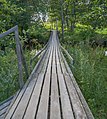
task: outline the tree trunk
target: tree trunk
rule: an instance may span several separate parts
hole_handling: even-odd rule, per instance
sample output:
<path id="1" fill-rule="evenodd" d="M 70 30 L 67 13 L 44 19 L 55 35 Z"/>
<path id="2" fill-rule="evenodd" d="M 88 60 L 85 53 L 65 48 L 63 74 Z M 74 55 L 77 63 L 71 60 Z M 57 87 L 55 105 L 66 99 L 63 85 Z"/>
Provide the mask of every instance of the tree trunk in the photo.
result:
<path id="1" fill-rule="evenodd" d="M 69 29 L 69 25 L 68 14 L 68 4 L 66 7 L 66 21 L 67 29 Z"/>
<path id="2" fill-rule="evenodd" d="M 71 31 L 74 31 L 75 26 L 76 18 L 75 6 L 75 2 L 73 2 L 72 14 L 72 18 L 73 20 L 71 22 Z"/>
<path id="3" fill-rule="evenodd" d="M 63 3 L 63 0 L 60 0 L 61 10 L 61 16 L 62 28 L 62 41 L 64 38 L 64 18 L 63 9 L 63 5 L 62 7 Z"/>

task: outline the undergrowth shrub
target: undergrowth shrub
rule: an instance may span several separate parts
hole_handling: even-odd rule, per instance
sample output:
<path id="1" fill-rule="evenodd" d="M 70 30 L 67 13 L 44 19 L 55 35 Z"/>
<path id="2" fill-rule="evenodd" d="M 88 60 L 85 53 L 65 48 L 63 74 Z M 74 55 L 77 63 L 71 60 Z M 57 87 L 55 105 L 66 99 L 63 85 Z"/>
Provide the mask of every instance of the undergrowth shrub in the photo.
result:
<path id="1" fill-rule="evenodd" d="M 1 43 L 0 41 L 0 102 L 1 102 L 11 96 L 14 95 L 19 88 L 19 75 L 17 63 L 16 49 L 16 45 L 14 41 L 14 37 L 12 40 L 8 40 L 10 39 L 8 36 L 7 40 L 3 39 Z M 32 25 L 27 31 L 23 30 L 23 34 L 20 38 L 22 46 L 24 46 L 25 41 L 27 41 L 31 40 L 32 42 L 27 42 L 28 44 L 26 45 L 32 45 L 33 42 L 36 45 L 34 47 L 26 48 L 30 46 L 23 47 L 24 51 L 23 50 L 27 64 L 28 69 L 29 73 L 30 74 L 40 57 L 36 58 L 33 62 L 34 63 L 30 64 L 30 61 L 34 56 L 37 52 L 37 50 L 41 49 L 44 45 L 45 44 L 46 44 L 49 37 L 50 32 L 47 32 L 47 31 L 44 27 L 40 26 L 37 27 L 37 30 L 35 25 Z M 23 67 L 23 72 L 24 82 L 28 81 L 27 80 L 24 69 Z M 5 45 L 4 44 L 4 42 L 6 43 L 5 48 L 5 50 L 4 51 L 2 47 L 1 49 L 1 44 Z"/>
<path id="2" fill-rule="evenodd" d="M 101 34 L 101 32 L 98 32 L 89 27 L 85 28 L 84 27 L 82 28 L 77 26 L 74 31 L 68 31 L 68 30 L 64 32 L 64 40 L 62 42 L 67 45 L 67 44 L 71 44 L 72 46 L 77 45 L 82 43 L 80 42 L 84 42 L 84 44 L 88 43 L 89 44 L 92 46 L 95 44 L 92 44 L 96 41 L 98 41 L 98 45 L 102 45 L 103 47 L 103 42 L 106 41 L 107 43 L 107 34 Z M 60 36 L 61 38 L 61 33 Z M 107 47 L 107 44 L 106 45 Z"/>
<path id="3" fill-rule="evenodd" d="M 10 48 L 6 48 L 6 51 L 4 55 L 4 53 L 1 49 L 0 52 L 0 102 L 1 102 L 6 99 L 13 95 L 18 91 L 20 87 L 19 86 L 19 74 L 17 62 L 18 62 L 17 59 L 17 58 L 16 54 L 14 50 Z M 37 62 L 39 58 L 36 58 L 32 64 L 32 70 L 31 67 L 30 63 L 31 57 L 32 59 L 35 54 L 36 54 L 37 50 L 35 49 L 36 50 L 28 51 L 30 50 L 25 50 L 24 53 L 27 64 L 29 74 L 30 74 Z M 25 73 L 24 67 L 23 69 L 23 74 L 24 82 L 28 81 L 27 80 Z"/>
<path id="4" fill-rule="evenodd" d="M 19 87 L 18 82 L 18 74 L 17 61 L 16 56 L 14 51 L 9 51 L 9 48 L 8 51 L 8 56 L 3 54 L 3 53 L 4 52 L 0 51 L 1 56 L 0 54 L 0 102 L 9 97 L 10 96 L 12 96 L 16 91 Z"/>
<path id="5" fill-rule="evenodd" d="M 98 47 L 94 49 L 88 45 L 85 45 L 81 43 L 80 45 L 76 45 L 73 47 L 69 45 L 67 45 L 65 46 L 69 53 L 73 56 L 74 60 L 74 64 L 71 68 L 78 83 L 82 91 L 84 96 L 88 103 L 90 108 L 92 111 L 95 117 L 95 119 L 106 119 L 107 117 L 107 58 L 104 54 L 105 49 L 101 47 Z"/>
<path id="6" fill-rule="evenodd" d="M 36 26 L 34 25 L 30 27 L 27 31 L 28 34 L 29 32 L 29 36 L 32 38 L 35 38 L 36 39 L 38 43 L 42 44 L 46 44 L 49 38 L 50 33 L 47 29 L 42 26 Z"/>

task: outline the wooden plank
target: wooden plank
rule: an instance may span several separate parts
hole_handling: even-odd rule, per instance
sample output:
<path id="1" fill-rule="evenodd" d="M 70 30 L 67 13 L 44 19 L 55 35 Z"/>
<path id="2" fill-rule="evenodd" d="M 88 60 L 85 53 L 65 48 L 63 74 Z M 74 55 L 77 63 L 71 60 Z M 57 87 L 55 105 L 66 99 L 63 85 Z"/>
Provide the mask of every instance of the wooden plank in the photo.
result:
<path id="1" fill-rule="evenodd" d="M 60 45 L 60 46 L 62 49 L 66 54 L 71 62 L 72 65 L 74 61 L 74 60 L 65 48 Z"/>
<path id="2" fill-rule="evenodd" d="M 10 110 L 9 109 L 7 115 L 6 115 L 6 119 L 9 119 L 13 114 L 16 108 L 17 108 L 17 106 L 19 103 L 24 94 L 25 93 L 27 86 L 30 86 L 30 82 L 29 82 L 31 80 L 31 78 L 33 78 L 34 73 L 36 76 L 38 75 L 38 71 L 40 71 L 41 68 L 40 64 L 41 64 L 41 62 L 43 61 L 43 59 L 45 59 L 44 55 L 40 60 L 33 71 L 27 83 L 26 83 L 26 85 L 23 87 L 23 89 L 19 92 L 18 96 L 17 96 L 10 109 Z M 45 56 L 46 56 L 47 53 L 45 53 Z M 35 80 L 36 80 L 36 77 Z M 38 70 L 37 69 L 38 68 Z M 35 73 L 37 73 L 35 74 Z M 36 74 L 37 74 L 37 75 Z"/>
<path id="3" fill-rule="evenodd" d="M 36 115 L 35 114 L 38 109 L 37 110 L 37 106 L 39 102 L 37 101 L 39 101 L 41 89 L 44 78 L 45 72 L 48 62 L 48 57 L 47 55 L 47 59 L 45 63 L 44 64 L 44 70 L 40 73 L 38 78 L 37 83 L 34 90 L 31 98 L 28 106 L 26 112 L 24 116 L 24 119 L 30 119 L 28 118 L 34 119 Z"/>
<path id="4" fill-rule="evenodd" d="M 5 118 L 5 114 L 4 114 L 0 116 L 0 119 L 4 119 Z"/>
<path id="5" fill-rule="evenodd" d="M 5 118 L 6 116 L 9 112 L 10 110 L 17 98 L 20 93 L 20 90 L 18 90 L 14 96 L 14 98 L 12 100 L 11 104 L 10 104 L 8 109 L 7 110 L 5 114 Z"/>
<path id="6" fill-rule="evenodd" d="M 76 91 L 73 84 L 72 83 L 70 78 L 65 69 L 65 67 L 62 61 L 61 62 L 61 58 L 60 60 L 62 69 L 65 79 L 66 83 L 69 93 L 69 94 L 71 101 L 74 114 L 76 119 L 88 119 L 88 117 L 87 117 L 82 105 L 80 101 Z"/>
<path id="7" fill-rule="evenodd" d="M 51 50 L 51 53 L 48 66 L 46 74 L 44 83 L 43 88 L 42 95 L 41 93 L 41 98 L 39 106 L 38 111 L 36 118 L 39 119 L 47 119 L 48 117 L 48 108 L 49 104 L 48 106 L 49 99 L 49 95 L 50 85 L 51 69 L 51 65 L 52 59 L 53 47 Z"/>
<path id="8" fill-rule="evenodd" d="M 28 72 L 26 64 L 26 60 L 25 62 L 23 52 L 23 50 L 21 55 L 21 51 L 23 49 L 20 49 L 21 44 L 20 43 L 18 31 L 18 27 L 16 24 L 16 26 L 1 34 L 0 33 L 0 38 L 4 37 L 8 35 L 13 32 L 15 33 L 16 47 L 17 56 L 18 62 L 19 76 L 19 80 L 20 88 L 22 88 L 24 84 L 23 79 L 22 65 L 22 59 L 23 59 L 24 64 L 25 72 L 28 78 Z M 22 58 L 22 57 L 23 57 L 24 58 Z"/>
<path id="9" fill-rule="evenodd" d="M 3 33 L 1 35 L 0 33 L 0 38 L 5 37 L 7 35 L 8 35 L 13 32 L 18 28 L 17 24 L 16 26 Z"/>
<path id="10" fill-rule="evenodd" d="M 47 50 L 44 52 L 43 56 L 40 59 L 33 70 L 30 76 L 29 76 L 29 78 L 26 83 L 25 85 L 21 91 L 19 90 L 14 98 L 12 101 L 11 105 L 9 107 L 8 111 L 6 112 L 6 116 L 9 112 L 11 116 L 13 111 L 14 111 L 20 100 L 21 100 L 22 96 L 28 85 L 28 86 L 31 79 L 33 79 L 35 77 L 36 78 L 38 76 L 38 74 L 40 71 L 41 70 L 41 66 L 43 66 L 41 64 L 43 64 L 43 62 L 42 61 L 45 59 L 45 57 L 47 56 Z M 13 109 L 11 110 L 11 109 Z M 14 110 L 12 111 L 12 110 Z M 10 111 L 11 111 L 11 112 Z"/>
<path id="11" fill-rule="evenodd" d="M 13 96 L 11 96 L 11 97 L 7 99 L 0 104 L 0 118 L 3 114 L 3 117 L 5 115 L 8 108 L 9 108 L 11 101 L 12 103 Z"/>
<path id="12" fill-rule="evenodd" d="M 0 110 L 1 110 L 6 107 L 9 106 L 13 98 L 13 96 L 11 97 L 0 104 Z"/>
<path id="13" fill-rule="evenodd" d="M 21 119 L 23 116 L 25 111 L 30 98 L 34 87 L 36 82 L 34 78 L 30 83 L 30 84 L 27 88 L 19 104 L 18 104 L 13 116 L 11 117 L 14 119 L 19 119 L 20 118 Z"/>
<path id="14" fill-rule="evenodd" d="M 44 57 L 41 61 L 39 65 L 39 69 L 36 69 L 36 75 L 34 71 L 33 73 L 35 74 L 29 78 L 33 78 L 33 80 L 28 83 L 20 92 L 15 100 L 14 104 L 11 106 L 10 110 L 5 119 L 11 119 L 9 118 L 18 119 L 35 119 L 33 118 L 40 119 L 44 119 L 48 118 L 53 119 L 88 119 L 88 115 L 87 117 L 86 112 L 86 111 L 80 98 L 77 90 L 72 80 L 68 70 L 66 66 L 65 68 L 65 62 L 63 62 L 64 58 L 62 58 L 59 49 L 59 44 L 56 39 L 56 33 L 57 32 L 53 31 L 52 39 L 51 39 L 47 48 L 48 50 L 44 52 Z M 51 89 L 51 95 L 49 94 L 50 92 Z M 95 119 L 93 118 L 89 118 L 90 119 Z M 51 87 L 50 89 L 50 85 L 51 83 Z M 50 104 L 49 106 L 49 102 L 50 100 Z M 62 68 L 62 72 L 61 70 Z M 50 95 L 50 99 L 49 97 Z"/>
<path id="15" fill-rule="evenodd" d="M 29 74 L 28 69 L 26 61 L 23 50 L 21 43 L 19 41 L 20 45 L 20 48 L 22 61 L 24 68 L 26 77 L 28 80 Z"/>
<path id="16" fill-rule="evenodd" d="M 62 110 L 62 114 L 64 119 L 71 119 L 69 118 L 74 119 L 74 117 L 70 102 L 68 93 L 66 87 L 64 80 L 63 74 L 62 74 L 59 60 L 58 53 L 57 51 L 56 53 L 56 57 L 57 71 L 58 78 L 59 82 L 60 92 L 61 98 L 60 96 L 61 100 Z M 57 48 L 56 50 L 58 50 Z"/>
<path id="17" fill-rule="evenodd" d="M 49 40 L 48 42 L 42 49 L 38 51 L 35 55 L 30 61 L 30 66 L 34 60 L 41 54 L 45 51 L 49 44 Z"/>
<path id="18" fill-rule="evenodd" d="M 34 88 L 36 84 L 36 80 L 34 80 L 36 79 L 32 80 L 30 84 L 27 88 L 24 94 L 24 95 L 21 100 L 13 116 L 13 118 L 18 119 L 24 117 L 24 114 L 28 105 L 29 101 L 31 98 L 32 94 L 34 90 Z M 46 62 L 46 64 L 47 64 L 47 63 Z M 44 71 L 44 73 L 45 73 L 45 72 Z"/>
<path id="19" fill-rule="evenodd" d="M 73 82 L 75 89 L 76 90 L 81 102 L 86 114 L 88 115 L 86 116 L 90 119 L 94 119 L 94 117 L 89 107 L 88 106 L 88 105 L 79 87 L 70 69 L 70 68 L 67 63 L 62 53 L 61 54 L 61 55 L 63 59 L 66 69 L 70 77 L 72 82 Z"/>
<path id="20" fill-rule="evenodd" d="M 11 106 L 10 110 L 8 110 L 8 113 L 6 115 L 6 119 L 10 119 L 14 112 L 14 111 L 17 107 L 17 106 L 21 99 L 26 89 L 26 87 L 24 87 L 18 94 L 13 103 Z"/>
<path id="21" fill-rule="evenodd" d="M 8 107 L 9 106 L 6 107 L 1 110 L 0 111 L 0 117 L 2 115 L 7 111 Z"/>
<path id="22" fill-rule="evenodd" d="M 55 49 L 53 55 L 52 71 L 51 88 L 51 103 L 50 107 L 51 105 L 50 110 L 50 119 L 61 119 L 60 106 L 59 100 L 59 96 L 58 91 L 59 93 L 58 89 L 58 85 L 57 78 L 56 70 L 55 57 Z M 53 32 L 53 45 L 55 45 L 55 39 L 54 41 L 55 36 L 55 32 Z"/>
<path id="23" fill-rule="evenodd" d="M 35 77 L 37 73 L 37 76 L 39 72 L 40 72 L 42 64 L 41 66 L 41 62 L 43 64 L 45 59 L 46 59 L 48 51 L 48 49 L 49 45 L 47 48 L 40 59 L 37 63 L 32 72 L 31 71 L 31 75 L 30 75 L 28 80 L 30 80 L 34 77 Z"/>
<path id="24" fill-rule="evenodd" d="M 47 55 L 47 52 L 46 54 L 47 50 L 46 49 L 46 52 L 44 52 L 44 54 L 38 62 L 31 74 L 29 78 L 29 79 L 24 87 L 21 91 L 22 92 L 19 92 L 17 96 L 16 96 L 14 101 L 13 102 L 11 106 L 7 112 L 6 116 L 7 114 L 8 116 L 13 114 L 14 111 L 16 107 L 21 99 L 24 92 L 25 92 L 26 88 L 29 84 L 29 82 L 33 77 L 33 76 L 37 74 L 38 76 L 38 72 L 40 68 L 40 65 L 43 60 L 44 59 L 46 59 L 43 57 Z M 18 98 L 17 99 L 17 97 L 18 97 Z M 14 102 L 15 102 L 15 103 L 14 104 Z"/>
<path id="25" fill-rule="evenodd" d="M 19 82 L 20 88 L 22 88 L 24 84 L 23 77 L 23 68 L 22 64 L 23 64 L 21 51 L 20 46 L 20 40 L 19 39 L 18 26 L 15 31 L 15 36 L 16 46 L 16 50 L 18 63 L 19 77 Z"/>

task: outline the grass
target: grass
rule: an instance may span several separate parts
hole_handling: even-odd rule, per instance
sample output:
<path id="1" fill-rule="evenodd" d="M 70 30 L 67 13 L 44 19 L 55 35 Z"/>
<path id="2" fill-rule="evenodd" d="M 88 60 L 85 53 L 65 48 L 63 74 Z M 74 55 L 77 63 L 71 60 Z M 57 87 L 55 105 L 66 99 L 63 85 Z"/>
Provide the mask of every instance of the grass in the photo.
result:
<path id="1" fill-rule="evenodd" d="M 0 55 L 1 53 L 0 58 L 0 102 L 9 97 L 10 96 L 12 96 L 16 91 L 19 87 L 18 82 L 18 74 L 17 61 L 16 56 L 14 51 L 10 51 L 8 48 L 8 51 L 10 52 L 7 57 L 7 53 L 4 55 L 2 51 L 0 51 Z"/>
<path id="2" fill-rule="evenodd" d="M 85 98 L 88 103 L 90 108 L 92 111 L 95 118 L 96 119 L 107 119 L 107 57 L 105 56 L 104 55 L 104 51 L 107 49 L 100 47 L 98 47 L 94 49 L 92 48 L 87 44 L 83 45 L 85 44 L 82 43 L 78 45 L 76 45 L 73 47 L 69 45 L 66 45 L 66 48 L 68 51 L 73 57 L 75 62 L 73 66 L 71 66 L 72 70 L 77 81 L 82 91 Z"/>
<path id="3" fill-rule="evenodd" d="M 77 81 L 89 106 L 92 111 L 95 118 L 96 119 L 107 119 L 107 57 L 104 56 L 104 51 L 107 50 L 107 49 L 100 47 L 94 48 L 90 47 L 89 42 L 89 40 L 93 40 L 95 39 L 99 40 L 99 38 L 106 38 L 107 36 L 106 29 L 102 31 L 102 30 L 93 31 L 89 25 L 89 27 L 85 26 L 77 25 L 77 27 L 75 31 L 71 33 L 72 32 L 65 32 L 65 35 L 63 43 L 64 43 L 64 46 L 72 56 L 73 57 L 75 62 L 73 66 L 70 65 L 70 66 Z M 0 102 L 14 94 L 19 88 L 18 77 L 17 59 L 14 51 L 12 50 L 7 49 L 7 51 L 5 55 L 1 50 L 0 53 Z M 29 31 L 34 38 L 38 36 L 39 40 L 45 43 L 47 41 L 43 39 L 44 34 L 47 38 L 49 33 L 45 33 L 41 35 L 42 34 L 37 31 L 30 30 L 34 32 Z M 28 51 L 30 50 L 25 50 L 24 52 L 27 62 L 28 67 L 30 67 L 30 63 L 29 62 L 31 58 L 32 57 L 33 57 L 36 51 L 37 50 Z M 35 65 L 38 59 L 33 63 L 33 67 Z M 84 41 L 88 41 L 84 43 Z M 29 71 L 30 73 L 30 68 Z"/>
<path id="4" fill-rule="evenodd" d="M 14 50 L 10 48 L 7 48 L 5 53 L 5 55 L 3 51 L 0 51 L 0 102 L 1 102 L 11 96 L 14 95 L 19 88 L 18 73 L 17 58 L 16 54 Z M 30 67 L 30 59 L 35 55 L 36 51 L 37 50 L 28 51 L 30 50 L 25 50 L 24 52 L 26 59 L 29 72 L 29 73 L 31 72 Z M 34 67 L 38 60 L 38 58 L 32 63 L 32 67 Z M 27 79 L 26 78 L 25 73 L 23 68 L 24 81 L 26 82 Z"/>
<path id="5" fill-rule="evenodd" d="M 100 47 L 96 47 L 92 48 L 90 44 L 94 41 L 97 40 L 106 40 L 107 38 L 107 28 L 94 30 L 89 26 L 85 26 L 80 24 L 77 24 L 75 29 L 72 33 L 71 31 L 66 31 L 65 33 L 64 40 L 62 43 L 63 45 L 68 51 L 74 59 L 74 65 L 71 65 L 69 59 L 66 57 L 69 64 L 75 77 L 78 84 L 89 106 L 92 111 L 93 115 L 94 115 L 95 119 L 107 119 L 107 56 L 104 55 L 105 50 L 107 50 L 107 48 Z"/>
<path id="6" fill-rule="evenodd" d="M 70 30 L 66 30 L 64 33 L 64 38 L 63 43 L 66 44 L 73 44 L 71 45 L 79 44 L 81 42 L 90 42 L 91 43 L 96 40 L 106 40 L 107 38 L 107 28 L 101 29 L 97 29 L 95 30 L 90 27 L 92 26 L 88 26 L 80 24 L 76 24 L 76 26 L 75 30 L 71 32 Z M 60 36 L 61 38 L 61 35 Z"/>
<path id="7" fill-rule="evenodd" d="M 17 58 L 14 48 L 15 50 L 15 44 L 13 35 L 12 37 L 10 36 L 11 37 L 6 37 L 0 40 L 0 45 L 5 45 L 6 47 L 5 52 L 2 51 L 0 46 L 0 102 L 1 102 L 11 96 L 14 95 L 19 88 L 18 73 Z M 32 68 L 31 70 L 30 62 L 31 58 L 33 58 L 36 53 L 36 51 L 42 48 L 45 43 L 46 45 L 47 40 L 49 36 L 49 32 L 47 32 L 47 30 L 41 26 L 39 27 L 35 30 L 35 26 L 36 28 L 35 24 L 34 26 L 30 26 L 30 27 L 27 31 L 23 31 L 24 35 L 25 36 L 20 36 L 21 42 L 22 45 L 25 46 L 24 53 L 28 68 L 30 74 L 37 62 L 39 58 L 36 58 L 34 62 L 32 64 Z M 26 41 L 28 40 L 27 36 L 28 34 L 29 38 L 32 42 L 32 44 L 24 44 L 24 41 L 28 42 Z M 23 75 L 24 81 L 25 83 L 27 79 L 26 78 L 24 68 L 23 69 Z M 31 48 L 30 49 L 30 45 L 34 44 L 32 45 L 35 45 Z M 36 49 L 33 49 L 34 48 Z"/>

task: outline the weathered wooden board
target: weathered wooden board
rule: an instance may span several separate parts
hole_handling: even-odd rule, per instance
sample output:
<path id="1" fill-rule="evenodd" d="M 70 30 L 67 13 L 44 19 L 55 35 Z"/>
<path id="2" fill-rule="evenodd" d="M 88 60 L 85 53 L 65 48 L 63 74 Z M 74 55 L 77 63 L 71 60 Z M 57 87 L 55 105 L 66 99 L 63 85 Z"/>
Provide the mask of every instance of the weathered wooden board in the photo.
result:
<path id="1" fill-rule="evenodd" d="M 62 70 L 64 74 L 65 80 L 66 86 L 67 84 L 68 92 L 70 97 L 71 103 L 75 117 L 77 119 L 87 119 L 85 112 L 81 103 L 78 96 L 76 91 L 72 83 L 70 78 L 65 69 L 65 67 L 61 61 Z"/>
<path id="2" fill-rule="evenodd" d="M 78 86 L 73 76 L 61 51 L 60 50 L 60 45 L 58 40 L 57 33 L 56 31 L 52 31 L 52 33 L 50 39 L 42 57 L 38 64 L 33 71 L 30 77 L 30 78 L 23 88 L 17 95 L 7 113 L 5 119 L 94 119 L 94 118 L 88 107 L 87 103 L 86 103 Z"/>
<path id="3" fill-rule="evenodd" d="M 59 92 L 57 79 L 56 68 L 55 64 L 56 66 L 55 61 L 55 46 L 54 49 L 53 56 L 52 71 L 52 77 L 51 81 L 52 79 L 51 84 L 51 96 L 50 111 L 50 119 L 61 119 L 60 105 L 59 98 Z"/>
<path id="4" fill-rule="evenodd" d="M 68 93 L 65 82 L 64 80 L 65 80 L 63 75 L 61 71 L 61 68 L 59 59 L 58 54 L 58 49 L 55 50 L 57 50 L 56 52 L 56 56 L 57 70 L 58 79 L 59 83 L 60 91 L 61 98 L 60 96 L 61 100 L 62 110 L 62 114 L 64 119 L 70 119 L 70 118 L 74 119 L 74 117 L 72 109 L 70 102 Z"/>
<path id="5" fill-rule="evenodd" d="M 0 104 L 0 111 L 6 107 L 9 106 L 13 98 L 13 96 L 9 98 Z"/>
<path id="6" fill-rule="evenodd" d="M 33 78 L 32 81 L 29 82 L 28 80 L 28 82 L 20 92 L 16 99 L 11 107 L 8 111 L 7 115 L 6 116 L 7 119 L 12 118 L 13 114 L 14 116 L 15 114 L 16 109 L 19 109 L 17 108 L 19 104 L 24 100 L 23 96 L 27 94 L 25 94 L 26 90 L 30 91 L 28 90 L 30 90 L 30 87 L 31 89 L 34 84 L 32 83 L 35 83 L 37 79 L 37 77 L 35 74 L 36 78 L 34 78 L 34 76 L 33 76 L 35 72 L 33 71 L 33 73 L 31 77 L 32 78 Z M 39 66 L 36 67 L 35 70 L 36 72 L 36 68 L 38 68 L 39 71 L 40 71 L 40 70 L 42 66 L 40 64 L 42 63 L 43 65 L 43 62 L 41 60 L 39 65 L 38 63 Z M 36 74 L 38 74 L 39 73 L 37 70 Z M 23 113 L 24 109 L 23 111 L 20 113 Z M 47 55 L 47 54 L 48 53 L 44 54 Z M 30 92 L 28 92 L 29 93 L 30 95 Z M 44 58 L 46 58 L 45 56 Z M 47 52 L 48 52 L 48 51 L 47 50 Z M 44 59 L 43 58 L 43 60 L 44 60 Z M 29 78 L 29 80 L 30 80 L 30 79 Z M 27 88 L 28 88 L 29 89 L 27 89 Z M 25 96 L 25 97 L 26 97 L 27 96 Z M 28 97 L 27 98 L 28 100 Z M 22 99 L 23 97 L 23 100 Z M 24 101 L 24 103 L 25 103 L 25 102 Z M 16 114 L 17 116 L 17 113 Z"/>
<path id="7" fill-rule="evenodd" d="M 13 96 L 4 101 L 0 104 L 0 119 L 4 118 L 5 115 L 7 110 L 9 107 L 12 101 L 13 97 Z"/>
<path id="8" fill-rule="evenodd" d="M 67 71 L 67 75 L 69 75 L 71 79 L 72 84 L 73 82 L 74 87 L 77 92 L 78 95 L 83 107 L 88 118 L 89 119 L 94 119 L 94 117 L 89 107 L 88 106 L 88 105 L 79 87 L 70 69 L 70 68 L 67 63 L 61 51 L 61 55 L 63 59 L 63 61 Z"/>
<path id="9" fill-rule="evenodd" d="M 49 101 L 49 95 L 50 85 L 51 71 L 51 66 L 52 58 L 53 48 L 52 46 L 50 58 L 49 59 L 47 68 L 46 73 L 44 79 L 43 89 L 42 90 L 40 102 L 38 109 L 37 115 L 36 118 L 39 119 L 47 119 L 48 117 L 48 109 L 49 105 L 48 107 Z"/>
<path id="10" fill-rule="evenodd" d="M 48 63 L 47 62 L 49 58 L 47 57 L 45 62 L 43 63 L 45 63 L 43 67 L 44 70 L 40 73 L 39 72 L 39 76 L 36 84 L 34 90 L 32 94 L 32 96 L 30 100 L 29 104 L 27 108 L 26 113 L 24 117 L 26 119 L 32 118 L 32 119 L 36 117 L 36 114 L 38 110 L 39 101 L 41 96 L 42 86 L 44 80 L 45 72 L 45 71 L 47 68 Z M 48 55 L 49 57 L 49 54 Z"/>

